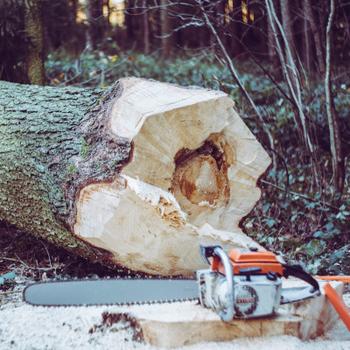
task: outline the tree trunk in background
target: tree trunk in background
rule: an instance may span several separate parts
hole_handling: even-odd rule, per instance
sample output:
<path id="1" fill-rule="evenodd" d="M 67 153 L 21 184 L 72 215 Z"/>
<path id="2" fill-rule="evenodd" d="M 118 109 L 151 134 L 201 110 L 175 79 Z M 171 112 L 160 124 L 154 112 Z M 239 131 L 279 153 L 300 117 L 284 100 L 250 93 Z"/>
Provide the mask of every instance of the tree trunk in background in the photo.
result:
<path id="1" fill-rule="evenodd" d="M 198 250 L 200 244 L 222 244 L 225 248 L 259 246 L 241 231 L 240 222 L 251 210 L 262 193 L 256 182 L 271 163 L 268 156 L 233 108 L 233 102 L 224 92 L 195 88 L 184 88 L 174 85 L 127 77 L 119 81 L 102 94 L 94 89 L 45 87 L 0 82 L 0 220 L 91 260 L 111 266 L 123 266 L 132 270 L 165 275 L 192 275 L 193 271 L 204 266 Z"/>
<path id="2" fill-rule="evenodd" d="M 228 28 L 230 25 L 230 23 L 227 25 L 225 17 L 226 1 L 220 1 L 216 2 L 212 9 L 213 13 L 212 17 L 213 19 L 213 24 L 222 40 L 228 48 L 231 46 L 231 42 L 236 39 L 232 37 L 231 32 L 228 32 Z M 214 37 L 210 33 L 210 37 L 206 38 L 202 38 L 202 46 L 200 47 L 205 47 L 206 43 L 204 42 L 209 40 L 207 39 L 210 38 L 210 43 L 214 48 L 217 44 Z M 202 27 L 201 30 L 202 31 L 208 28 Z"/>
<path id="3" fill-rule="evenodd" d="M 314 41 L 315 45 L 317 64 L 319 72 L 323 75 L 324 75 L 325 69 L 325 65 L 322 45 L 321 34 L 322 30 L 317 24 L 314 12 L 313 12 L 311 4 L 311 0 L 304 0 L 302 1 L 303 5 L 304 15 L 306 19 L 308 19 L 313 36 Z"/>
<path id="4" fill-rule="evenodd" d="M 145 46 L 144 38 L 144 19 L 142 1 L 128 0 L 126 3 L 126 7 L 125 20 L 127 35 L 127 48 L 134 50 L 143 50 Z"/>
<path id="5" fill-rule="evenodd" d="M 143 12 L 143 30 L 144 52 L 145 54 L 149 54 L 150 52 L 150 38 L 149 27 L 148 8 L 148 2 L 147 0 L 143 0 L 142 2 Z"/>
<path id="6" fill-rule="evenodd" d="M 312 74 L 313 68 L 312 64 L 313 60 L 312 56 L 310 36 L 309 25 L 308 11 L 307 0 L 303 0 L 302 3 L 302 7 L 303 19 L 302 17 L 303 25 L 303 41 L 302 54 L 303 62 L 307 71 L 309 75 Z"/>
<path id="7" fill-rule="evenodd" d="M 107 10 L 106 23 L 108 28 L 110 28 L 111 24 L 110 20 L 111 12 L 111 7 L 110 0 L 105 0 L 105 2 L 104 7 L 105 5 Z"/>
<path id="8" fill-rule="evenodd" d="M 133 13 L 134 1 L 132 0 L 126 0 L 125 3 L 125 23 L 127 36 L 128 48 L 132 47 L 132 43 L 134 42 L 135 38 L 134 28 L 133 23 L 134 17 Z"/>
<path id="9" fill-rule="evenodd" d="M 87 33 L 87 48 L 95 50 L 103 39 L 105 31 L 105 19 L 103 15 L 103 0 L 87 0 L 86 7 L 86 15 L 88 24 Z"/>
<path id="10" fill-rule="evenodd" d="M 170 40 L 170 25 L 168 12 L 169 0 L 160 0 L 160 4 L 161 8 L 160 11 L 161 29 L 161 33 L 162 39 L 161 37 L 162 51 L 162 56 L 166 58 L 169 57 L 171 49 Z"/>
<path id="11" fill-rule="evenodd" d="M 269 22 L 268 18 L 266 18 L 267 24 L 267 36 L 268 54 L 270 65 L 271 63 L 272 70 L 274 74 L 273 75 L 276 80 L 281 80 L 283 75 L 282 72 L 281 65 L 277 54 L 276 47 L 276 43 L 273 31 Z M 275 7 L 277 16 L 281 17 L 280 16 L 279 12 L 279 7 L 275 0 L 273 0 L 273 3 Z"/>
<path id="12" fill-rule="evenodd" d="M 241 37 L 242 33 L 242 1 L 240 0 L 235 0 L 233 3 L 233 9 L 231 14 L 230 15 L 232 18 L 230 25 L 230 32 L 232 36 L 231 39 L 229 49 L 230 47 L 230 53 L 233 57 L 237 56 L 242 53 Z"/>
<path id="13" fill-rule="evenodd" d="M 326 105 L 326 109 L 328 121 L 331 153 L 332 159 L 333 180 L 335 193 L 340 194 L 343 192 L 345 176 L 344 159 L 342 148 L 340 127 L 339 126 L 339 118 L 334 103 L 334 98 L 332 92 L 332 30 L 335 14 L 335 0 L 330 0 L 330 14 L 329 14 L 326 32 L 326 66 L 325 85 Z"/>
<path id="14" fill-rule="evenodd" d="M 75 23 L 76 23 L 77 19 L 78 12 L 78 8 L 79 4 L 78 5 L 78 0 L 71 0 L 71 12 L 70 14 L 72 18 L 72 22 Z"/>
<path id="15" fill-rule="evenodd" d="M 45 83 L 45 71 L 44 62 L 45 58 L 44 37 L 42 17 L 42 0 L 29 0 L 25 2 L 25 27 L 26 35 L 29 40 L 28 49 L 26 58 L 27 70 L 28 79 L 31 84 L 44 85 Z"/>
<path id="16" fill-rule="evenodd" d="M 287 39 L 289 44 L 292 55 L 295 61 L 297 62 L 296 49 L 294 38 L 293 23 L 293 17 L 291 13 L 291 7 L 293 2 L 289 0 L 280 0 L 281 15 L 282 19 L 282 23 L 285 33 Z"/>

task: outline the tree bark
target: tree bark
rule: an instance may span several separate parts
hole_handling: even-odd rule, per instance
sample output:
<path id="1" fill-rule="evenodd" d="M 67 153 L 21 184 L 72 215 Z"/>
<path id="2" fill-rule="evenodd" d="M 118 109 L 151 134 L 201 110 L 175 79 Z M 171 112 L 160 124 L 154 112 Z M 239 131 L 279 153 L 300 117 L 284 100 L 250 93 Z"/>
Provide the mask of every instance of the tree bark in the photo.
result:
<path id="1" fill-rule="evenodd" d="M 131 48 L 135 38 L 134 17 L 134 0 L 128 0 L 126 1 L 125 2 L 125 23 L 127 36 L 127 40 Z"/>
<path id="2" fill-rule="evenodd" d="M 233 57 L 240 55 L 242 52 L 242 46 L 241 42 L 242 38 L 242 0 L 236 0 L 233 4 L 233 10 L 231 14 L 232 18 L 230 25 L 230 30 L 232 37 L 231 36 L 230 47 L 230 52 Z"/>
<path id="3" fill-rule="evenodd" d="M 86 14 L 88 23 L 87 34 L 87 48 L 95 50 L 100 42 L 103 40 L 105 29 L 105 20 L 103 14 L 103 0 L 87 0 L 86 7 Z"/>
<path id="4" fill-rule="evenodd" d="M 28 79 L 31 84 L 44 85 L 45 83 L 45 76 L 44 59 L 45 55 L 44 48 L 44 37 L 42 17 L 42 0 L 29 0 L 25 2 L 25 27 L 26 35 L 29 40 L 26 61 L 27 67 L 27 71 Z"/>
<path id="5" fill-rule="evenodd" d="M 305 17 L 310 23 L 310 27 L 312 32 L 315 45 L 317 64 L 319 71 L 322 75 L 324 75 L 325 69 L 325 65 L 323 52 L 321 36 L 320 33 L 321 31 L 319 27 L 316 22 L 316 20 L 311 4 L 311 0 L 303 0 L 304 12 Z"/>
<path id="6" fill-rule="evenodd" d="M 169 57 L 171 48 L 170 41 L 170 25 L 168 13 L 169 0 L 160 0 L 160 4 L 161 8 L 160 9 L 161 31 L 162 56 L 165 58 Z"/>
<path id="7" fill-rule="evenodd" d="M 344 186 L 345 172 L 344 158 L 342 148 L 340 127 L 339 126 L 339 120 L 337 112 L 335 108 L 332 90 L 332 81 L 331 77 L 332 73 L 332 29 L 335 13 L 335 0 L 330 0 L 330 11 L 326 31 L 326 66 L 325 85 L 326 107 L 329 131 L 330 143 L 332 162 L 333 180 L 335 193 L 341 194 Z"/>
<path id="8" fill-rule="evenodd" d="M 260 196 L 257 180 L 269 165 L 270 159 L 232 107 L 234 103 L 222 92 L 190 88 L 181 88 L 173 85 L 133 78 L 121 80 L 104 93 L 90 89 L 29 86 L 0 81 L 0 219 L 21 229 L 91 260 L 112 266 L 122 266 L 135 271 L 166 275 L 189 275 L 195 270 L 203 266 L 198 250 L 199 244 L 222 244 L 225 248 L 259 246 L 241 231 L 240 222 L 251 210 Z"/>
<path id="9" fill-rule="evenodd" d="M 107 25 L 108 29 L 111 27 L 111 23 L 110 19 L 111 15 L 111 5 L 110 0 L 105 0 L 104 5 L 106 8 L 107 13 L 106 20 Z"/>
<path id="10" fill-rule="evenodd" d="M 292 53 L 292 57 L 295 59 L 296 57 L 295 53 L 296 54 L 294 38 L 293 21 L 293 17 L 291 13 L 291 4 L 290 0 L 280 0 L 280 4 L 282 20 L 283 28 Z"/>
<path id="11" fill-rule="evenodd" d="M 306 67 L 308 74 L 312 74 L 313 69 L 312 62 L 313 61 L 312 56 L 310 36 L 309 25 L 308 10 L 310 10 L 307 5 L 307 1 L 302 1 L 302 9 L 304 14 L 303 21 L 303 61 Z"/>
<path id="12" fill-rule="evenodd" d="M 271 26 L 269 23 L 268 15 L 267 18 L 267 36 L 268 54 L 269 60 L 271 64 L 276 80 L 281 80 L 283 75 L 282 74 L 281 68 L 276 49 L 276 46 L 274 34 Z M 278 7 L 275 1 L 273 1 L 274 6 L 276 9 L 276 15 L 279 16 L 278 13 Z"/>
<path id="13" fill-rule="evenodd" d="M 147 0 L 143 0 L 142 4 L 143 10 L 143 30 L 144 48 L 144 52 L 145 54 L 149 54 L 150 52 L 150 34 L 149 27 L 148 8 L 148 2 Z"/>

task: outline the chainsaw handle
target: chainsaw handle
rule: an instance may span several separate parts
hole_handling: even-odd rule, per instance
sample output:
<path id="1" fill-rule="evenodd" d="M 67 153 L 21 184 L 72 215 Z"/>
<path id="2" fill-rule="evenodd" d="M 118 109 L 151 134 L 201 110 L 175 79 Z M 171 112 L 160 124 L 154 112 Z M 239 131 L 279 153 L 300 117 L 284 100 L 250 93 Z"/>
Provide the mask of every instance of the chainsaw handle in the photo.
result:
<path id="1" fill-rule="evenodd" d="M 233 276 L 233 269 L 232 265 L 228 256 L 223 249 L 219 246 L 214 248 L 214 256 L 217 256 L 221 261 L 224 267 L 227 284 L 227 296 L 226 300 L 227 302 L 226 309 L 219 312 L 219 316 L 223 321 L 227 322 L 232 320 L 234 315 L 234 299 Z"/>
<path id="2" fill-rule="evenodd" d="M 227 288 L 227 292 L 226 303 L 225 308 L 219 311 L 219 315 L 222 320 L 226 322 L 232 321 L 234 314 L 234 298 L 233 275 L 233 267 L 231 262 L 228 256 L 221 246 L 217 245 L 211 246 L 202 246 L 201 244 L 200 248 L 202 257 L 210 264 L 209 258 L 213 257 L 213 261 L 217 263 L 221 262 L 224 268 L 224 273 L 226 277 Z"/>
<path id="3" fill-rule="evenodd" d="M 216 248 L 221 249 L 223 248 L 219 245 L 209 245 L 211 246 L 200 245 L 200 251 L 201 255 L 205 262 L 211 265 L 211 263 L 209 260 L 209 258 L 213 258 L 216 256 L 215 251 Z"/>
<path id="4" fill-rule="evenodd" d="M 293 276 L 306 282 L 313 287 L 313 291 L 315 292 L 320 290 L 319 284 L 315 278 L 308 273 L 298 264 L 293 265 L 289 265 L 283 264 L 284 270 L 283 278 L 284 277 L 289 278 L 287 277 L 292 276 Z"/>

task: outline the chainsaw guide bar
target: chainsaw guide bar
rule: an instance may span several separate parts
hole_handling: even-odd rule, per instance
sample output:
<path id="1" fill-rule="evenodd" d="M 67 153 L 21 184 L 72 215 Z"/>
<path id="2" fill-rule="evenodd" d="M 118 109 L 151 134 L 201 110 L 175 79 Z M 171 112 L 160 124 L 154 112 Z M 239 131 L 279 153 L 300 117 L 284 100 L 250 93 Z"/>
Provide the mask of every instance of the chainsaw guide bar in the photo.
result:
<path id="1" fill-rule="evenodd" d="M 32 305 L 51 306 L 80 306 L 123 305 L 148 304 L 198 300 L 198 286 L 196 280 L 154 279 L 98 279 L 94 280 L 55 281 L 40 282 L 28 286 L 24 289 L 23 296 L 24 301 Z"/>

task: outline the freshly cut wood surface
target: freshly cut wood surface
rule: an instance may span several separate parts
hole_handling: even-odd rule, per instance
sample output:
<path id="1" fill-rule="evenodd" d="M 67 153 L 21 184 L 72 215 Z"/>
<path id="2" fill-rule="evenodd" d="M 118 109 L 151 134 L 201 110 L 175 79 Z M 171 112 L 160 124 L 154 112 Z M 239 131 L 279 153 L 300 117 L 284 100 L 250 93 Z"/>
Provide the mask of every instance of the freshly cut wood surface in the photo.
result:
<path id="1" fill-rule="evenodd" d="M 112 252 L 121 264 L 135 270 L 141 270 L 151 273 L 172 275 L 179 274 L 187 275 L 204 266 L 199 254 L 199 244 L 223 244 L 226 248 L 255 246 L 261 248 L 241 231 L 239 223 L 251 210 L 260 196 L 260 190 L 256 184 L 258 178 L 266 169 L 270 161 L 268 156 L 234 110 L 232 101 L 225 93 L 195 88 L 183 88 L 168 84 L 137 79 L 126 79 L 122 82 L 123 92 L 111 108 L 110 124 L 111 132 L 132 142 L 132 156 L 113 183 L 91 184 L 81 190 L 77 205 L 77 219 L 73 231 L 84 240 Z"/>
<path id="2" fill-rule="evenodd" d="M 304 340 L 311 339 L 322 336 L 334 327 L 339 317 L 322 292 L 321 296 L 291 304 L 282 306 L 277 316 L 246 320 L 236 319 L 229 323 L 223 323 L 213 311 L 204 308 L 194 302 L 168 304 L 144 306 L 136 306 L 122 309 L 121 313 L 126 315 L 140 335 L 140 339 L 152 345 L 161 347 L 172 348 L 209 341 L 228 341 L 236 338 L 285 335 L 292 335 Z M 305 285 L 300 281 L 288 279 L 283 281 L 283 287 L 291 287 Z M 331 282 L 339 295 L 343 295 L 343 282 Z M 115 315 L 111 309 L 109 315 Z M 321 291 L 322 289 L 323 282 L 321 282 Z"/>
<path id="3" fill-rule="evenodd" d="M 271 163 L 268 155 L 235 111 L 233 101 L 225 93 L 197 88 L 186 88 L 159 82 L 135 78 L 124 78 L 104 92 L 87 89 L 27 86 L 0 82 L 0 206 L 0 219 L 35 235 L 90 259 L 111 266 L 122 266 L 132 270 L 164 275 L 189 275 L 205 265 L 198 253 L 200 244 L 220 244 L 227 248 L 260 246 L 242 232 L 239 223 L 253 208 L 261 193 L 256 182 Z"/>

